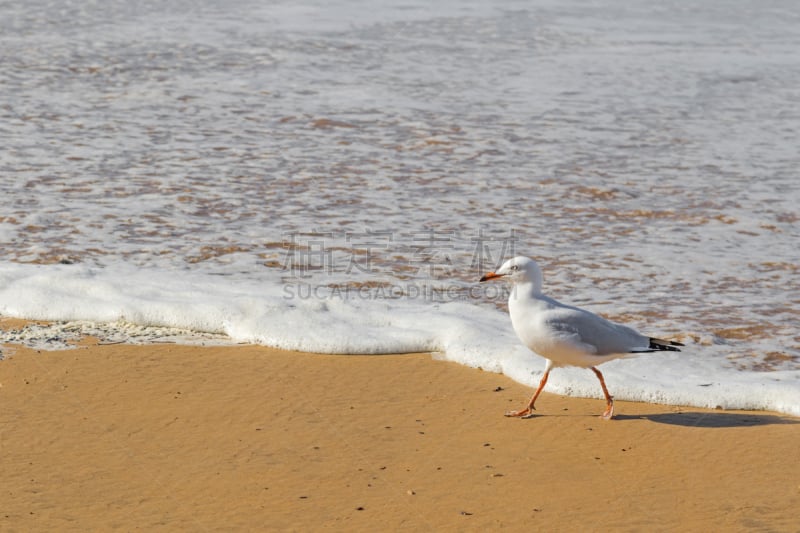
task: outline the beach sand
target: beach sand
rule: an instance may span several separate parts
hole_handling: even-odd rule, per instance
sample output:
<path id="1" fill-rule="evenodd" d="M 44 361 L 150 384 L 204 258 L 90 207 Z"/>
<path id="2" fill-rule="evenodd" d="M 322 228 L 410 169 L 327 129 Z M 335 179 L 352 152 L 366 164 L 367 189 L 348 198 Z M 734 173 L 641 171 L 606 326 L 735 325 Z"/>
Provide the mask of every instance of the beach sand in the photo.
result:
<path id="1" fill-rule="evenodd" d="M 599 420 L 605 402 L 543 394 L 538 403 L 540 416 L 527 420 L 504 418 L 503 411 L 523 406 L 533 391 L 503 376 L 437 360 L 429 354 L 386 356 L 335 356 L 285 352 L 258 346 L 206 347 L 172 345 L 101 345 L 86 338 L 76 350 L 39 352 L 17 347 L 0 364 L 0 531 L 178 530 L 327 531 L 646 530 L 744 530 L 797 531 L 800 487 L 800 420 L 772 413 L 710 410 L 617 401 L 617 419 Z"/>

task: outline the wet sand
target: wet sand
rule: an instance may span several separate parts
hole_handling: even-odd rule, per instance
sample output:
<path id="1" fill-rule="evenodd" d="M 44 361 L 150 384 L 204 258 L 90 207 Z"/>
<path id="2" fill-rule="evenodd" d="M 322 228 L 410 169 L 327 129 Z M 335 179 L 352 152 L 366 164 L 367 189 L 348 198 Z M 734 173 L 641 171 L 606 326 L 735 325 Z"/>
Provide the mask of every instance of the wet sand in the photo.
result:
<path id="1" fill-rule="evenodd" d="M 597 530 L 797 530 L 797 503 L 800 497 L 800 419 L 767 412 L 718 411 L 617 401 L 615 421 L 599 420 L 605 402 L 543 394 L 537 403 L 540 416 L 527 420 L 504 418 L 503 411 L 524 405 L 532 390 L 499 375 L 433 359 L 429 354 L 386 356 L 334 356 L 286 352 L 257 346 L 224 347 L 100 345 L 88 338 L 74 351 L 38 352 L 18 347 L 0 363 L 0 471 L 0 529 L 6 531 L 168 530 L 373 531 Z"/>

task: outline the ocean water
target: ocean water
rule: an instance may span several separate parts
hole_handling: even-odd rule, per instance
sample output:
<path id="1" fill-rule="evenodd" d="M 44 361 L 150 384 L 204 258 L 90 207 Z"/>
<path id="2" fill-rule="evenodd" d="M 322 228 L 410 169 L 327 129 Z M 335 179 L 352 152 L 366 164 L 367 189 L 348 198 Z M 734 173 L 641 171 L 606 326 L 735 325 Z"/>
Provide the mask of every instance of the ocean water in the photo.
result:
<path id="1" fill-rule="evenodd" d="M 55 325 L 1 334 L 0 342 L 56 347 L 86 331 L 111 341 L 254 342 L 290 349 L 334 353 L 436 352 L 439 357 L 506 374 L 527 385 L 537 383 L 545 362 L 517 342 L 505 311 L 506 286 L 476 283 L 481 274 L 514 255 L 532 255 L 544 268 L 546 293 L 652 334 L 683 341 L 685 351 L 610 362 L 602 368 L 616 398 L 688 405 L 767 409 L 800 415 L 800 176 L 800 65 L 800 6 L 790 0 L 681 2 L 542 1 L 478 2 L 261 2 L 242 0 L 182 2 L 32 2 L 0 4 L 0 316 L 56 321 Z M 601 397 L 595 377 L 584 369 L 558 369 L 547 388 L 563 394 Z"/>

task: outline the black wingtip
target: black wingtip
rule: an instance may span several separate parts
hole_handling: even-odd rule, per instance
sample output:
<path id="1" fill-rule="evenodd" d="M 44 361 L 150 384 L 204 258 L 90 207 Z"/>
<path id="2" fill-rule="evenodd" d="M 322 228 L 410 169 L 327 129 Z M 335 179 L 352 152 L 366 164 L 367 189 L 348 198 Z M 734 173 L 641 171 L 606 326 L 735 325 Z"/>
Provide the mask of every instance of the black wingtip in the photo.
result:
<path id="1" fill-rule="evenodd" d="M 650 343 L 649 348 L 653 350 L 666 351 L 681 351 L 678 347 L 683 347 L 684 344 L 674 341 L 670 341 L 661 339 L 653 338 L 649 338 Z"/>

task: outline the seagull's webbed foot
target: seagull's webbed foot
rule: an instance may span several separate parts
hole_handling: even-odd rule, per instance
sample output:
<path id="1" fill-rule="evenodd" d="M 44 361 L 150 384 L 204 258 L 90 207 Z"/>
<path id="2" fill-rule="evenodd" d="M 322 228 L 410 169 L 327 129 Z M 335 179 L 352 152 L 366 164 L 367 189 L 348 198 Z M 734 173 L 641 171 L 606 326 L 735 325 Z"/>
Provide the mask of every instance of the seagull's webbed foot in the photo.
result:
<path id="1" fill-rule="evenodd" d="M 534 405 L 539 395 L 543 389 L 548 379 L 550 369 L 549 364 L 545 371 L 537 389 L 531 398 L 527 407 L 517 411 L 509 411 L 504 414 L 508 417 L 533 418 L 536 415 L 532 412 L 535 411 Z"/>
<path id="2" fill-rule="evenodd" d="M 613 400 L 610 400 L 605 411 L 604 412 L 601 416 L 601 418 L 605 420 L 609 420 L 612 419 L 614 412 L 614 407 Z"/>
<path id="3" fill-rule="evenodd" d="M 535 416 L 533 412 L 535 409 L 532 407 L 527 407 L 520 410 L 513 411 L 509 411 L 505 412 L 504 416 L 509 417 L 517 417 L 525 419 L 528 418 L 532 418 Z"/>

